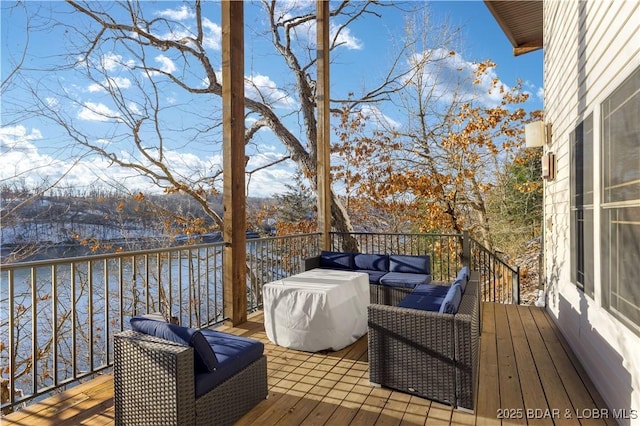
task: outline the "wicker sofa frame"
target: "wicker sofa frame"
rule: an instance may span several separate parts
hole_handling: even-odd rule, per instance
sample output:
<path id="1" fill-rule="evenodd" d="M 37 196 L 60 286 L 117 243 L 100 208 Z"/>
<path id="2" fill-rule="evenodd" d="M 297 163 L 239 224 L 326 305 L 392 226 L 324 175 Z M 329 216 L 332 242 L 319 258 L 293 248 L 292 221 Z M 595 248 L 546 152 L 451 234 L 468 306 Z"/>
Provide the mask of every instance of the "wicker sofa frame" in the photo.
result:
<path id="1" fill-rule="evenodd" d="M 414 289 L 409 287 L 402 287 L 388 286 L 377 284 L 370 284 L 370 304 L 376 304 L 392 306 L 397 306 L 404 297 L 413 292 Z M 432 282 L 431 284 L 440 284 Z"/>
<path id="2" fill-rule="evenodd" d="M 480 308 L 478 274 L 472 273 L 456 314 L 448 314 L 377 304 L 370 305 L 368 309 L 368 349 L 370 381 L 373 385 L 379 385 L 449 404 L 455 407 L 473 411 L 477 385 L 480 327 Z"/>
<path id="3" fill-rule="evenodd" d="M 114 391 L 115 425 L 231 425 L 267 396 L 267 364 L 265 355 L 254 362 L 207 393 L 196 399 L 195 394 L 193 348 L 141 333 L 130 330 L 114 335 Z"/>

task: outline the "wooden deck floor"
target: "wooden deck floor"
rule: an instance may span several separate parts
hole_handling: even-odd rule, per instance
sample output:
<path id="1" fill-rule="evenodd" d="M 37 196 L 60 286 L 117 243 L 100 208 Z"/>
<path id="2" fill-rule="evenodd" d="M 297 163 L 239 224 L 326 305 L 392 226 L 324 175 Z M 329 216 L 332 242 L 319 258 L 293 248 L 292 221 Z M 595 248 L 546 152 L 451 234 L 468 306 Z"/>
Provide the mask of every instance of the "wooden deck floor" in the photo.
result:
<path id="1" fill-rule="evenodd" d="M 368 380 L 367 347 L 366 336 L 344 350 L 324 354 L 299 352 L 275 346 L 266 339 L 261 312 L 252 315 L 246 324 L 228 331 L 264 341 L 268 358 L 269 398 L 261 403 L 239 421 L 239 425 L 360 425 L 537 424 L 616 424 L 613 419 L 588 419 L 599 409 L 607 409 L 603 401 L 546 313 L 539 308 L 485 303 L 483 307 L 483 327 L 479 373 L 479 389 L 475 413 L 462 412 L 445 405 L 383 388 L 370 387 Z M 2 425 L 111 425 L 114 420 L 112 375 L 105 375 L 3 418 Z"/>

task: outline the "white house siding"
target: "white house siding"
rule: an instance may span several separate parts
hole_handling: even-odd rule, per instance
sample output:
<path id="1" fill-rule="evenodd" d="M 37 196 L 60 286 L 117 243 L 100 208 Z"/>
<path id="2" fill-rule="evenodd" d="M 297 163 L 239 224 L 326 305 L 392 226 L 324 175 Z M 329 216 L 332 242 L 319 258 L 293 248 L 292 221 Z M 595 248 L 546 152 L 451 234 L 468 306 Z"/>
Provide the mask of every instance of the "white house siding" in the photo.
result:
<path id="1" fill-rule="evenodd" d="M 600 191 L 600 105 L 640 64 L 640 0 L 622 1 L 589 0 L 585 2 L 570 0 L 544 1 L 544 56 L 545 120 L 553 126 L 552 144 L 544 148 L 546 152 L 555 152 L 557 160 L 557 177 L 545 184 L 544 222 L 545 271 L 547 290 L 547 307 L 593 381 L 611 409 L 635 410 L 636 419 L 618 419 L 621 424 L 640 425 L 640 337 L 608 313 L 601 305 L 601 281 L 599 213 Z M 575 127 L 592 112 L 594 127 L 594 298 L 588 296 L 571 284 L 570 223 L 570 136 Z"/>

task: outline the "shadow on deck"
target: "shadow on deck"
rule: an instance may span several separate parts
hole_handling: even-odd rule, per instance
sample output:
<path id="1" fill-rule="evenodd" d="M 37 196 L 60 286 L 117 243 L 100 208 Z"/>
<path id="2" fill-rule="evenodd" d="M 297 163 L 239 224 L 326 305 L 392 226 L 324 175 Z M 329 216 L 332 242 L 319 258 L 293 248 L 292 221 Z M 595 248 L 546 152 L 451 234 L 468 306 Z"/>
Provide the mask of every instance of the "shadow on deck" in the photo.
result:
<path id="1" fill-rule="evenodd" d="M 585 419 L 595 413 L 611 413 L 546 312 L 541 308 L 484 303 L 478 390 L 475 413 L 463 412 L 442 404 L 384 388 L 375 388 L 368 385 L 367 336 L 341 351 L 324 353 L 309 353 L 286 349 L 268 342 L 264 331 L 262 311 L 251 315 L 248 322 L 238 327 L 220 329 L 264 341 L 268 359 L 269 397 L 244 416 L 237 424 L 244 425 L 264 425 L 287 424 L 291 425 L 408 424 L 573 424 L 616 424 L 614 418 Z M 114 421 L 112 375 L 105 375 L 2 418 L 2 425 L 111 425 Z"/>

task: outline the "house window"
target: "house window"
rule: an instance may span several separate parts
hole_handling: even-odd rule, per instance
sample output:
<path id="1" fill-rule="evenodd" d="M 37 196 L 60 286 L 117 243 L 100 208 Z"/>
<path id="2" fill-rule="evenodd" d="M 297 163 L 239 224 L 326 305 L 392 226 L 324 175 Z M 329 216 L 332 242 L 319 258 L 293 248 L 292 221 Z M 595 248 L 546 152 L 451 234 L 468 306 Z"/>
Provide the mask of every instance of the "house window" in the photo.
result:
<path id="1" fill-rule="evenodd" d="M 571 278 L 573 283 L 592 298 L 594 289 L 593 268 L 594 258 L 593 229 L 593 116 L 589 115 L 585 120 L 581 122 L 571 134 L 571 267 Z"/>
<path id="2" fill-rule="evenodd" d="M 640 67 L 602 103 L 602 200 L 601 208 L 602 286 L 603 306 L 640 335 L 640 131 Z"/>

